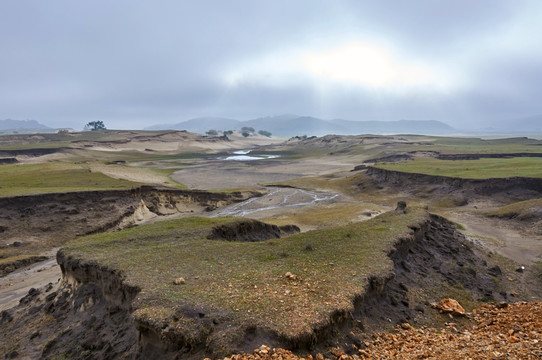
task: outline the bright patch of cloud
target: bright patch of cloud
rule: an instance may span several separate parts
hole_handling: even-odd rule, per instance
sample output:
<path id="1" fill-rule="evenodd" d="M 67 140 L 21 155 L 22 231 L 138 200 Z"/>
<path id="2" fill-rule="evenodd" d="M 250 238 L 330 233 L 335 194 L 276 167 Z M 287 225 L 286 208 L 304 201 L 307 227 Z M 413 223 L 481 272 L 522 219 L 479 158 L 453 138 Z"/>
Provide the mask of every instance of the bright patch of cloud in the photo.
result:
<path id="1" fill-rule="evenodd" d="M 457 85 L 442 71 L 438 71 L 435 67 L 420 61 L 409 60 L 386 49 L 367 42 L 350 42 L 337 46 L 333 46 L 322 49 L 299 49 L 270 54 L 236 65 L 223 75 L 223 79 L 228 86 L 235 87 L 242 83 L 251 82 L 275 86 L 288 85 L 294 82 L 310 82 L 316 85 L 324 85 L 356 87 L 379 89 L 390 91 L 408 90 L 417 87 L 427 87 L 440 90 L 448 90 Z"/>
<path id="2" fill-rule="evenodd" d="M 314 76 L 326 80 L 379 87 L 394 83 L 407 84 L 414 84 L 426 82 L 432 77 L 426 68 L 419 66 L 406 66 L 401 64 L 386 51 L 370 44 L 352 43 L 340 47 L 318 52 L 312 52 L 302 57 L 302 61 L 306 70 Z"/>

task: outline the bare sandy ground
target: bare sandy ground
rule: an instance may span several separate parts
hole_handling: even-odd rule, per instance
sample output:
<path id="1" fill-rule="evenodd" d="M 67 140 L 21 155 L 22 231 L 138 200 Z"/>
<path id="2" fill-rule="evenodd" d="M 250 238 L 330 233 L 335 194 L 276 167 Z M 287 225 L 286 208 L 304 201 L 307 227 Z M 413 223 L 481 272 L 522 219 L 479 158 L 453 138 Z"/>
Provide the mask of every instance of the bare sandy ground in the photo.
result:
<path id="1" fill-rule="evenodd" d="M 208 137 L 197 134 L 177 132 L 172 132 L 157 136 L 146 136 L 133 137 L 127 142 L 99 142 L 88 141 L 80 143 L 81 148 L 107 152 L 120 152 L 124 151 L 135 152 L 168 152 L 172 153 L 185 152 L 220 151 L 274 144 L 283 142 L 284 139 L 273 137 L 269 138 L 261 135 L 255 135 L 245 138 L 239 135 L 232 135 L 228 136 L 229 140 L 224 140 L 217 137 Z"/>
<path id="2" fill-rule="evenodd" d="M 466 228 L 465 233 L 468 237 L 483 245 L 490 250 L 509 258 L 520 264 L 532 264 L 533 262 L 542 261 L 542 236 L 523 232 L 511 226 L 503 220 L 486 218 L 465 213 L 454 212 L 446 215 L 450 219 L 461 224 Z"/>
<path id="3" fill-rule="evenodd" d="M 48 260 L 37 263 L 30 266 L 19 269 L 11 273 L 4 277 L 0 277 L 0 311 L 8 309 L 18 304 L 19 300 L 28 293 L 31 288 L 41 288 L 51 283 L 54 291 L 59 286 L 61 275 L 61 271 L 59 265 L 57 264 L 55 255 L 58 250 L 57 248 L 46 254 L 53 257 Z"/>
<path id="4" fill-rule="evenodd" d="M 276 159 L 266 160 L 236 161 L 228 160 L 213 160 L 187 167 L 174 173 L 171 178 L 194 189 L 211 190 L 216 190 L 257 187 L 267 183 L 273 183 L 304 176 L 316 176 L 341 171 L 346 171 L 353 168 L 352 164 L 336 161 L 323 161 L 316 159 L 312 159 L 297 161 L 288 161 Z"/>
<path id="5" fill-rule="evenodd" d="M 156 185 L 169 185 L 172 181 L 165 175 L 160 174 L 149 169 L 118 165 L 107 165 L 99 163 L 90 164 L 91 171 L 103 173 L 105 175 L 117 179 Z"/>

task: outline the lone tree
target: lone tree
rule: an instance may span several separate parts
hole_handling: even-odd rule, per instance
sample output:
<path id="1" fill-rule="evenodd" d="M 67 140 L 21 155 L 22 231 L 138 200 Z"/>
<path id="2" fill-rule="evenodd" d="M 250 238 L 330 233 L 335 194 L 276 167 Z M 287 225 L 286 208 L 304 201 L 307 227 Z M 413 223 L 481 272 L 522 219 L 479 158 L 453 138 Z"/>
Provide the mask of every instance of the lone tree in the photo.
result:
<path id="1" fill-rule="evenodd" d="M 104 121 L 92 121 L 88 123 L 85 126 L 86 129 L 90 129 L 91 131 L 102 130 L 106 130 L 106 128 L 103 122 Z"/>
<path id="2" fill-rule="evenodd" d="M 270 137 L 271 137 L 272 133 L 268 131 L 264 130 L 259 130 L 258 133 L 263 136 Z"/>

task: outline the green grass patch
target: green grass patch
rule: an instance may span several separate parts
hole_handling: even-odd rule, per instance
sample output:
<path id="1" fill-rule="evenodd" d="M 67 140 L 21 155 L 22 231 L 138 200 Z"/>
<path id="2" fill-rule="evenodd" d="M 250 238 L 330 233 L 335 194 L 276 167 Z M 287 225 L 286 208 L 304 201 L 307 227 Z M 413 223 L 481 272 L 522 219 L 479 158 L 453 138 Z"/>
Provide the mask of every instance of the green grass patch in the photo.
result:
<path id="1" fill-rule="evenodd" d="M 280 226 L 294 223 L 304 229 L 319 229 L 328 228 L 345 225 L 371 217 L 374 212 L 379 213 L 383 210 L 374 204 L 369 204 L 361 202 L 353 203 L 340 203 L 325 205 L 319 205 L 301 208 L 286 209 L 279 215 L 266 219 L 266 222 L 272 223 Z"/>
<path id="2" fill-rule="evenodd" d="M 44 193 L 98 190 L 121 189 L 128 189 L 139 186 L 142 184 L 123 180 L 115 179 L 98 172 L 91 172 L 86 164 L 59 163 L 55 162 L 53 163 L 4 165 L 0 167 L 0 196 L 11 196 Z"/>
<path id="3" fill-rule="evenodd" d="M 484 158 L 476 160 L 440 160 L 432 158 L 420 158 L 409 161 L 397 163 L 378 163 L 375 166 L 380 168 L 404 172 L 453 177 L 478 179 L 495 178 L 504 178 L 517 176 L 522 177 L 534 177 L 538 178 L 542 177 L 542 157 L 518 157 L 514 158 Z"/>
<path id="4" fill-rule="evenodd" d="M 405 215 L 387 213 L 368 221 L 350 224 L 331 229 L 317 230 L 263 242 L 245 243 L 205 239 L 212 226 L 232 221 L 232 218 L 185 218 L 148 225 L 117 232 L 89 236 L 72 241 L 65 248 L 66 255 L 87 260 L 94 260 L 98 263 L 124 272 L 127 283 L 138 285 L 142 290 L 135 305 L 140 315 L 167 316 L 184 305 L 201 306 L 226 312 L 243 323 L 269 328 L 287 336 L 294 336 L 309 331 L 317 324 L 326 321 L 335 310 L 352 310 L 352 299 L 367 287 L 369 276 L 374 274 L 385 275 L 393 270 L 393 265 L 387 254 L 397 239 L 408 236 L 411 231 L 408 225 L 419 224 L 427 219 L 427 213 L 413 209 Z M 186 285 L 174 285 L 173 280 L 179 277 L 186 278 Z M 295 281 L 284 278 L 288 271 L 301 278 Z"/>
<path id="5" fill-rule="evenodd" d="M 522 201 L 503 206 L 498 208 L 485 211 L 485 215 L 490 217 L 494 217 L 508 219 L 531 220 L 538 220 L 542 218 L 542 199 L 532 199 L 530 200 Z"/>

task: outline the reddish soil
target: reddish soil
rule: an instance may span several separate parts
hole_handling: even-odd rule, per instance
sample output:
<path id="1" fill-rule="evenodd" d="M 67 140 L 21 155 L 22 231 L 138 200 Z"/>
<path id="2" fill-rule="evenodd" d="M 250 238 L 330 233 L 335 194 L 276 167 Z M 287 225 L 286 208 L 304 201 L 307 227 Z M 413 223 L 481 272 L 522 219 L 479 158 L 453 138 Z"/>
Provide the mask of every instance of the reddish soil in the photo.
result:
<path id="1" fill-rule="evenodd" d="M 347 356 L 343 349 L 335 348 L 325 354 L 307 355 L 302 357 L 283 349 L 272 349 L 264 345 L 254 350 L 253 354 L 240 354 L 225 358 L 229 360 L 259 360 L 284 359 L 299 360 L 303 359 L 312 360 L 336 359 L 341 360 L 368 359 L 490 359 L 542 359 L 542 302 L 536 302 L 520 302 L 513 304 L 492 305 L 488 304 L 472 312 L 469 323 L 461 327 L 452 318 L 444 329 L 427 328 L 423 327 L 416 329 L 407 323 L 397 327 L 395 333 L 379 333 L 374 335 L 372 340 L 363 343 L 357 354 Z"/>

